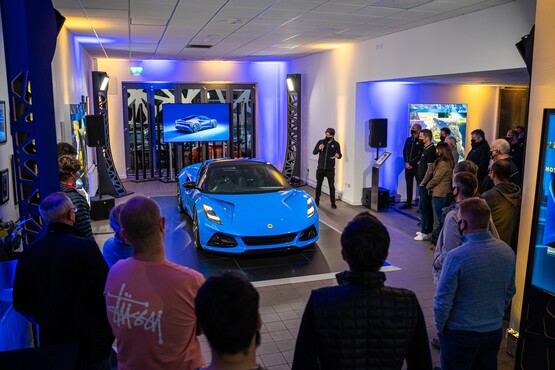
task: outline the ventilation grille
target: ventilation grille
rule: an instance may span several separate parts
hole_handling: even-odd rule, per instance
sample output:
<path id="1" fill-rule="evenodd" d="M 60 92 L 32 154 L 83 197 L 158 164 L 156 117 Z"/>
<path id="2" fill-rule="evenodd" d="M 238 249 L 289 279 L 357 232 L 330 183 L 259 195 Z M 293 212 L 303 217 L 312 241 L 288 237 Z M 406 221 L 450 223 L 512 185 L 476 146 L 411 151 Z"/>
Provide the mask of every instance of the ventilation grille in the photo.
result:
<path id="1" fill-rule="evenodd" d="M 200 49 L 209 49 L 213 46 L 211 45 L 193 44 L 189 44 L 185 47 L 187 48 Z"/>

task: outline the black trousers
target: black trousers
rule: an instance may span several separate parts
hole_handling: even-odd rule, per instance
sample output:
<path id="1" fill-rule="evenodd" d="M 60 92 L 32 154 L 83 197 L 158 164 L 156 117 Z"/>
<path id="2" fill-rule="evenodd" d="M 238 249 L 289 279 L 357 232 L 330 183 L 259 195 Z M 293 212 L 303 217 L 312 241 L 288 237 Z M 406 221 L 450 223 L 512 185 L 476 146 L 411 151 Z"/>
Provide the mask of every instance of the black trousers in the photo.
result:
<path id="1" fill-rule="evenodd" d="M 406 198 L 406 202 L 407 204 L 412 203 L 413 199 L 414 180 L 416 177 L 417 172 L 417 168 L 413 167 L 412 169 L 406 169 L 405 167 L 405 176 L 407 192 Z"/>
<path id="2" fill-rule="evenodd" d="M 317 169 L 316 174 L 317 183 L 316 188 L 315 197 L 316 195 L 316 202 L 320 202 L 319 201 L 321 194 L 321 189 L 324 178 L 327 178 L 330 191 L 330 200 L 331 204 L 335 204 L 335 194 L 334 177 L 335 169 Z"/>

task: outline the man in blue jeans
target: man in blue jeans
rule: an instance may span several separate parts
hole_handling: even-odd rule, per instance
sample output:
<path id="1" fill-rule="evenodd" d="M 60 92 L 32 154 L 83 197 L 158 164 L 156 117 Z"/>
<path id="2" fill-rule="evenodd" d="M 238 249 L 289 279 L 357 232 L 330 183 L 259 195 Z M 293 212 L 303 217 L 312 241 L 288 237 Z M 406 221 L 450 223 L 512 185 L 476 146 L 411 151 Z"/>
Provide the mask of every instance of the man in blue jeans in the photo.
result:
<path id="1" fill-rule="evenodd" d="M 429 240 L 433 229 L 433 218 L 432 197 L 427 188 L 426 187 L 427 182 L 431 179 L 432 171 L 431 167 L 437 157 L 435 146 L 432 141 L 432 132 L 428 129 L 423 129 L 420 133 L 420 139 L 423 143 L 423 148 L 418 165 L 417 176 L 419 195 L 419 209 L 421 217 L 421 231 L 416 233 L 417 234 L 414 240 L 421 241 Z"/>
<path id="2" fill-rule="evenodd" d="M 434 318 L 440 341 L 440 357 L 443 370 L 497 370 L 497 356 L 502 338 L 502 321 L 505 310 L 515 293 L 515 255 L 509 245 L 502 241 L 494 238 L 488 230 L 490 211 L 484 200 L 477 198 L 471 198 L 459 202 L 458 225 L 462 235 L 462 244 L 448 253 L 443 265 L 434 300 Z"/>

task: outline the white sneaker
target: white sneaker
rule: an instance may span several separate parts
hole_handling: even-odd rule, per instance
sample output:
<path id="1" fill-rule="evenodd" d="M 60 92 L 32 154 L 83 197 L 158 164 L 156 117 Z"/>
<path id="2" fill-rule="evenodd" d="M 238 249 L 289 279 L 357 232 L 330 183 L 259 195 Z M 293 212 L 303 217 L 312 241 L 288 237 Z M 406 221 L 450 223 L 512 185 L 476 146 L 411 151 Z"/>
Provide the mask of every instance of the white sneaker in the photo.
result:
<path id="1" fill-rule="evenodd" d="M 429 234 L 421 233 L 415 237 L 414 236 L 414 240 L 419 241 L 426 241 L 430 239 L 430 238 Z"/>
<path id="2" fill-rule="evenodd" d="M 416 232 L 416 236 L 418 236 L 422 234 L 422 232 L 418 231 Z"/>

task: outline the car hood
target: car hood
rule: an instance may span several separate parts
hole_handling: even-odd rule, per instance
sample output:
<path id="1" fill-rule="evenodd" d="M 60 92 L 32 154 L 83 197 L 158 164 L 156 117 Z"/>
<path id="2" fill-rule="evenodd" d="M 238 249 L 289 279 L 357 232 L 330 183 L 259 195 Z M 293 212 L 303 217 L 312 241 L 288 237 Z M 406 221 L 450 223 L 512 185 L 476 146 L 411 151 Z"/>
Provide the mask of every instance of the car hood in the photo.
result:
<path id="1" fill-rule="evenodd" d="M 241 230 L 240 234 L 247 235 L 263 235 L 270 230 L 273 235 L 298 231 L 300 226 L 311 224 L 317 217 L 317 213 L 309 219 L 307 215 L 307 199 L 311 197 L 303 190 L 292 189 L 287 191 L 256 194 L 241 194 L 233 195 L 205 194 L 203 201 L 210 205 L 220 218 L 224 227 L 231 227 L 236 231 Z"/>

